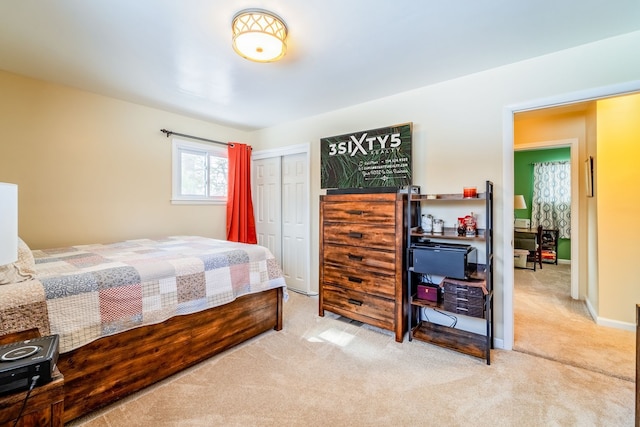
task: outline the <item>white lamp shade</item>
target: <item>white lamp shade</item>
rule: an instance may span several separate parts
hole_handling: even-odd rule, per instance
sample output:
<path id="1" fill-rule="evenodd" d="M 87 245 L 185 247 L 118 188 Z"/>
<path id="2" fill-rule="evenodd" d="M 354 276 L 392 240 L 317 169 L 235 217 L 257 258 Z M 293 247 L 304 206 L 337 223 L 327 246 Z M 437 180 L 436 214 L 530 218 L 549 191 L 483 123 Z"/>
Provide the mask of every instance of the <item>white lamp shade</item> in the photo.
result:
<path id="1" fill-rule="evenodd" d="M 18 257 L 18 189 L 16 184 L 0 183 L 0 265 L 5 265 L 16 261 Z"/>
<path id="2" fill-rule="evenodd" d="M 527 206 L 523 195 L 515 195 L 514 198 L 514 210 L 523 209 L 527 209 Z"/>
<path id="3" fill-rule="evenodd" d="M 271 62 L 283 56 L 284 48 L 283 42 L 275 36 L 266 33 L 258 32 L 247 32 L 237 36 L 234 40 L 236 51 L 246 58 L 258 62 Z"/>
<path id="4" fill-rule="evenodd" d="M 243 57 L 256 62 L 270 62 L 278 60 L 284 56 L 286 52 L 286 46 L 287 28 L 283 20 L 273 13 L 260 9 L 248 9 L 238 13 L 234 16 L 232 24 L 233 40 L 233 47 L 236 52 Z"/>

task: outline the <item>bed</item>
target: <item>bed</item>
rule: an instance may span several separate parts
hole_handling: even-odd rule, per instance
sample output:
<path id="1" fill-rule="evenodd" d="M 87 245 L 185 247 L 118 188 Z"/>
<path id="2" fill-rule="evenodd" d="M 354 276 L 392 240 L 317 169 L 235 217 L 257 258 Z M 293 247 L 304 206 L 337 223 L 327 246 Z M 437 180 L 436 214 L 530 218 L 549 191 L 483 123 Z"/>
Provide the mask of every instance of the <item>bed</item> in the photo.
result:
<path id="1" fill-rule="evenodd" d="M 31 334 L 43 336 L 57 334 L 60 339 L 59 371 L 64 375 L 64 421 L 67 422 L 141 389 L 222 351 L 272 329 L 282 330 L 282 305 L 287 295 L 284 277 L 273 255 L 264 247 L 193 236 L 174 236 L 161 239 L 140 239 L 108 244 L 85 245 L 32 251 L 20 240 L 19 259 L 14 265 L 0 267 L 0 335 L 15 334 L 23 339 Z"/>

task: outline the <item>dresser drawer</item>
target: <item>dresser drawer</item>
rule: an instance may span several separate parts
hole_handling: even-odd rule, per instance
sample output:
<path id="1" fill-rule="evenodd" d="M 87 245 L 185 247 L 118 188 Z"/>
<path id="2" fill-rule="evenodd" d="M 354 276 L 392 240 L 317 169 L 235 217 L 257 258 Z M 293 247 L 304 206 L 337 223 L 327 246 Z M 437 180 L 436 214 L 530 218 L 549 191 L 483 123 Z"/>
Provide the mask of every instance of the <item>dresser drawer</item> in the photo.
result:
<path id="1" fill-rule="evenodd" d="M 484 282 L 478 281 L 475 285 L 468 284 L 463 281 L 448 279 L 443 280 L 444 296 L 444 309 L 450 312 L 480 318 L 484 318 L 484 301 L 485 301 L 483 288 Z"/>
<path id="2" fill-rule="evenodd" d="M 366 293 L 340 287 L 325 284 L 323 288 L 323 308 L 341 315 L 386 329 L 393 330 L 394 324 L 395 308 L 395 304 L 394 300 L 379 297 Z"/>
<path id="3" fill-rule="evenodd" d="M 335 285 L 350 289 L 384 297 L 395 298 L 395 275 L 391 274 L 375 273 L 368 271 L 353 269 L 349 269 L 342 267 L 329 265 L 325 264 L 323 268 L 323 283 Z"/>
<path id="4" fill-rule="evenodd" d="M 481 302 L 478 306 L 477 301 L 465 301 L 454 299 L 455 300 L 448 299 L 445 293 L 445 298 L 443 306 L 446 311 L 454 313 L 459 314 L 480 318 L 484 318 L 484 306 Z"/>
<path id="5" fill-rule="evenodd" d="M 478 297 L 482 298 L 484 295 L 483 288 L 479 286 L 471 286 L 459 283 L 450 282 L 448 278 L 443 281 L 443 285 L 445 296 L 448 294 L 454 295 L 460 297 L 468 298 L 473 297 Z"/>
<path id="6" fill-rule="evenodd" d="M 360 269 L 366 269 L 390 274 L 394 274 L 396 268 L 401 264 L 401 260 L 397 260 L 397 256 L 395 252 L 384 251 L 380 250 L 373 250 L 367 247 L 359 246 L 346 246 L 327 244 L 323 247 L 323 263 L 338 266 L 343 266 L 350 271 L 356 271 Z"/>
<path id="7" fill-rule="evenodd" d="M 336 222 L 388 224 L 394 226 L 396 219 L 396 208 L 394 203 L 382 202 L 324 202 L 323 215 L 324 221 Z"/>
<path id="8" fill-rule="evenodd" d="M 484 299 L 483 296 L 456 295 L 444 292 L 444 302 L 452 304 L 460 304 L 465 307 L 473 306 L 477 306 L 482 307 L 484 303 Z"/>
<path id="9" fill-rule="evenodd" d="M 329 223 L 325 222 L 323 226 L 324 237 L 324 243 L 328 243 L 392 250 L 396 249 L 396 239 L 395 228 L 392 226 L 380 226 L 372 224 L 357 224 Z"/>

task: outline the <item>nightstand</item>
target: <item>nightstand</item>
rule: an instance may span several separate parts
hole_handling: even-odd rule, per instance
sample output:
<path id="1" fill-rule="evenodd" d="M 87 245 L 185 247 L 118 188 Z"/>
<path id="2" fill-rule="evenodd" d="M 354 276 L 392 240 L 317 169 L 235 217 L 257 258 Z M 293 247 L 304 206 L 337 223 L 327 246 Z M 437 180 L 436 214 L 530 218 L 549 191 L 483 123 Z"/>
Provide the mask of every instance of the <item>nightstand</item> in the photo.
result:
<path id="1" fill-rule="evenodd" d="M 63 426 L 64 396 L 64 377 L 56 367 L 51 381 L 46 384 L 35 387 L 31 392 L 21 416 L 16 425 L 16 419 L 20 413 L 28 390 L 26 390 L 0 396 L 0 427 L 30 427 L 34 426 L 43 427 L 56 427 Z M 40 336 L 37 331 L 31 330 L 0 337 L 0 345 Z"/>
<path id="2" fill-rule="evenodd" d="M 46 384 L 34 388 L 31 392 L 24 410 L 20 419 L 16 425 L 20 427 L 41 426 L 45 426 L 58 427 L 63 425 L 64 395 L 64 376 L 56 369 L 52 381 Z M 10 427 L 14 425 L 16 417 L 18 416 L 22 407 L 27 391 L 23 391 L 3 396 L 0 396 L 0 427 Z"/>

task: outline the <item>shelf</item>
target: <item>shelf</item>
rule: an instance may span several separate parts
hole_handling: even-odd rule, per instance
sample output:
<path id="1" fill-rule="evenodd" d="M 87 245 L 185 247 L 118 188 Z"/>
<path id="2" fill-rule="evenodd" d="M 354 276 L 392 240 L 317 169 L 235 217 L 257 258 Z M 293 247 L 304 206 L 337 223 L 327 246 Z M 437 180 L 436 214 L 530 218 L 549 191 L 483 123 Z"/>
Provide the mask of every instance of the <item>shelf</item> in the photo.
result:
<path id="1" fill-rule="evenodd" d="M 476 264 L 476 268 L 475 272 L 471 273 L 470 277 L 469 278 L 470 281 L 479 280 L 486 280 L 487 276 L 486 269 L 486 264 Z M 408 267 L 408 271 L 413 273 L 414 271 L 413 267 Z"/>
<path id="2" fill-rule="evenodd" d="M 480 201 L 484 202 L 486 199 L 486 193 L 478 193 L 476 197 L 465 198 L 462 193 L 453 193 L 449 194 L 439 194 L 433 195 L 436 198 L 431 198 L 432 195 L 420 194 L 412 194 L 410 201 L 413 202 L 419 202 L 426 201 L 424 202 L 453 201 L 462 201 L 467 202 Z"/>
<path id="3" fill-rule="evenodd" d="M 543 229 L 542 234 L 541 248 L 542 252 L 542 262 L 544 263 L 557 264 L 558 260 L 558 253 L 559 229 Z M 545 258 L 545 252 L 548 255 Z"/>
<path id="4" fill-rule="evenodd" d="M 417 273 L 412 265 L 408 265 L 407 292 L 409 303 L 408 315 L 409 339 L 415 339 L 458 351 L 469 355 L 485 359 L 489 365 L 493 338 L 493 305 L 492 301 L 493 289 L 493 183 L 486 181 L 486 191 L 473 198 L 465 198 L 462 193 L 448 194 L 411 194 L 407 199 L 412 208 L 407 210 L 406 224 L 415 225 L 406 227 L 406 251 L 408 257 L 413 257 L 419 248 L 429 242 L 446 245 L 445 240 L 458 242 L 459 246 L 468 245 L 477 246 L 481 241 L 485 247 L 485 264 L 477 264 L 475 274 L 467 281 L 484 280 L 488 295 L 484 296 L 483 308 L 477 305 L 478 294 L 473 296 L 474 302 L 468 307 L 452 303 L 450 297 L 445 305 L 454 311 L 446 310 L 444 301 L 439 302 L 417 299 L 417 287 L 422 279 L 418 276 L 426 271 L 435 270 L 424 263 L 436 263 L 432 258 L 415 261 L 422 263 Z M 415 212 L 414 207 L 429 206 L 438 205 L 437 209 L 446 208 L 456 210 L 465 210 L 472 205 L 475 212 L 478 205 L 482 205 L 485 213 L 483 228 L 477 228 L 475 236 L 458 235 L 456 227 L 445 227 L 442 233 L 425 233 L 413 222 Z M 478 319 L 483 318 L 486 325 L 486 335 L 429 322 L 427 318 L 421 318 L 421 313 L 423 308 L 429 308 L 450 313 L 455 316 L 462 315 L 469 315 Z M 449 242 L 450 247 L 458 243 Z M 474 308 L 473 313 L 466 308 Z M 477 309 L 483 310 L 481 316 Z M 449 290 L 449 297 L 453 293 Z"/>
<path id="5" fill-rule="evenodd" d="M 421 322 L 412 330 L 413 338 L 457 351 L 466 354 L 480 358 L 487 359 L 487 337 L 482 335 L 463 330 L 427 322 Z"/>
<path id="6" fill-rule="evenodd" d="M 411 296 L 410 300 L 410 304 L 416 306 L 431 308 L 435 308 L 442 309 L 443 304 L 440 302 L 430 301 L 422 299 L 417 298 L 416 299 L 415 294 Z"/>
<path id="7" fill-rule="evenodd" d="M 411 237 L 421 238 L 436 239 L 456 240 L 467 241 L 485 241 L 485 229 L 477 229 L 477 235 L 471 237 L 465 236 L 461 236 L 457 234 L 457 229 L 445 227 L 444 229 L 444 233 L 440 234 L 441 233 L 426 232 L 419 232 L 417 227 L 411 230 Z"/>

